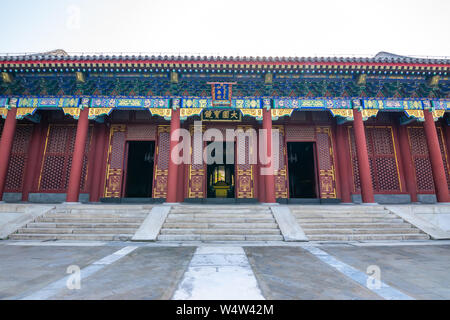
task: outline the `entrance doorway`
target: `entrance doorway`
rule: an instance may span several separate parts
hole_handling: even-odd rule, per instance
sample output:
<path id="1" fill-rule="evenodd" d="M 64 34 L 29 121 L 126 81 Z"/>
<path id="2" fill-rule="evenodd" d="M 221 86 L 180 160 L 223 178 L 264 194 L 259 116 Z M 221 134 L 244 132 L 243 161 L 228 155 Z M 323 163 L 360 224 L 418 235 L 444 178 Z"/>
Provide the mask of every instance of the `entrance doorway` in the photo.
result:
<path id="1" fill-rule="evenodd" d="M 235 198 L 235 172 L 234 157 L 235 143 L 233 142 L 216 142 L 214 148 L 211 141 L 209 142 L 207 148 L 207 154 L 211 156 L 208 160 L 207 169 L 207 198 Z M 222 150 L 217 144 L 222 143 Z M 220 156 L 220 151 L 223 150 L 222 156 Z M 212 148 L 210 153 L 208 148 Z"/>
<path id="2" fill-rule="evenodd" d="M 130 141 L 128 144 L 128 158 L 127 165 L 126 186 L 125 197 L 136 198 L 146 198 L 151 197 L 152 193 L 153 173 L 154 164 L 155 142 L 153 141 Z"/>
<path id="3" fill-rule="evenodd" d="M 289 198 L 317 198 L 316 185 L 316 174 L 314 156 L 314 142 L 287 142 L 288 156 L 289 189 Z"/>

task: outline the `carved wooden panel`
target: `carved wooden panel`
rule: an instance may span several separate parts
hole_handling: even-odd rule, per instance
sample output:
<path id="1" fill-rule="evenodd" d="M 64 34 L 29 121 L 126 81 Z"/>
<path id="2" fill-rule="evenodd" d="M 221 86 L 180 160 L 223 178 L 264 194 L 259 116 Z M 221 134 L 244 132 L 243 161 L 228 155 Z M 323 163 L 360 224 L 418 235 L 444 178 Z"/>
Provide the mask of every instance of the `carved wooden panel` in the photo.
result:
<path id="1" fill-rule="evenodd" d="M 159 125 L 157 131 L 157 141 L 155 161 L 154 177 L 153 186 L 153 198 L 166 198 L 167 194 L 168 182 L 168 170 L 170 158 L 170 126 L 164 125 Z M 177 186 L 173 186 L 174 188 Z"/>
<path id="2" fill-rule="evenodd" d="M 206 165 L 203 162 L 203 153 L 196 154 L 192 151 L 194 148 L 194 130 L 203 130 L 205 127 L 197 128 L 191 127 L 191 163 L 188 167 L 188 195 L 187 193 L 188 198 L 204 198 L 205 196 Z"/>
<path id="3" fill-rule="evenodd" d="M 274 125 L 272 129 L 278 129 L 279 131 L 278 138 L 279 136 L 278 151 L 278 160 L 279 170 L 274 172 L 275 188 L 275 196 L 278 200 L 278 198 L 288 198 L 288 182 L 287 175 L 286 152 L 286 148 L 285 133 L 284 126 L 280 125 Z"/>
<path id="4" fill-rule="evenodd" d="M 314 141 L 315 139 L 315 126 L 311 126 L 291 125 L 287 125 L 285 126 L 286 134 L 286 140 L 289 141 Z"/>
<path id="5" fill-rule="evenodd" d="M 140 141 L 156 140 L 156 127 L 155 125 L 143 124 L 128 124 L 127 127 L 127 140 Z"/>
<path id="6" fill-rule="evenodd" d="M 110 132 L 109 143 L 108 155 L 107 162 L 106 177 L 104 197 L 108 198 L 113 197 L 121 197 L 122 184 L 123 176 L 124 150 L 126 138 L 126 125 L 120 124 L 116 124 L 111 126 Z"/>
<path id="7" fill-rule="evenodd" d="M 319 184 L 320 198 L 337 198 L 336 189 L 336 176 L 335 169 L 333 148 L 331 127 L 327 126 L 316 126 L 316 133 L 317 161 L 319 176 Z"/>
<path id="8" fill-rule="evenodd" d="M 250 160 L 252 159 L 253 153 L 257 151 L 254 150 L 254 146 L 251 146 L 251 140 L 249 136 L 245 135 L 244 144 L 236 142 L 236 180 L 236 192 L 237 198 L 254 198 L 254 165 L 252 165 Z M 238 127 L 245 131 L 252 127 Z M 238 159 L 245 159 L 244 163 L 240 164 Z"/>

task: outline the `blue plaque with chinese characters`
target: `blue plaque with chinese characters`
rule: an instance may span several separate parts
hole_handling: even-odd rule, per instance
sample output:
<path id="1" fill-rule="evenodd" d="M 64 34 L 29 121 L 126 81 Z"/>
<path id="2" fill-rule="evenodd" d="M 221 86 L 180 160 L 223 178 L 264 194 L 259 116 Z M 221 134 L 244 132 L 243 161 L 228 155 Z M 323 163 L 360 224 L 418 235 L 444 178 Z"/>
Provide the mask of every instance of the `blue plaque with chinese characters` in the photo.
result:
<path id="1" fill-rule="evenodd" d="M 232 85 L 235 83 L 219 83 L 215 82 L 213 83 L 209 83 L 212 87 L 212 106 L 218 107 L 222 106 L 229 107 L 231 106 L 232 90 Z"/>

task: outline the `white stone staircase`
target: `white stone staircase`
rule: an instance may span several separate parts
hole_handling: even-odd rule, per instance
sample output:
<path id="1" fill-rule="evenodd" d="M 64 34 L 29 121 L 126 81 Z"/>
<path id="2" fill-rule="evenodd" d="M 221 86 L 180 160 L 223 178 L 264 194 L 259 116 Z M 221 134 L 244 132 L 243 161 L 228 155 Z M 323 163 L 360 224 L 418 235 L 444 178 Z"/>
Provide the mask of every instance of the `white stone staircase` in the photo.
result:
<path id="1" fill-rule="evenodd" d="M 150 211 L 152 207 L 151 205 L 60 205 L 42 216 L 27 224 L 9 236 L 9 239 L 16 240 L 98 240 L 102 241 L 115 240 L 119 240 L 123 241 L 128 240 L 132 237 Z"/>
<path id="2" fill-rule="evenodd" d="M 160 241 L 282 241 L 283 237 L 269 207 L 260 205 L 204 205 L 181 205 L 173 206 L 162 227 L 157 239 Z"/>
<path id="3" fill-rule="evenodd" d="M 426 240 L 430 238 L 428 235 L 389 211 L 382 206 L 346 205 L 290 205 L 289 208 L 310 241 L 356 241 L 379 240 Z"/>

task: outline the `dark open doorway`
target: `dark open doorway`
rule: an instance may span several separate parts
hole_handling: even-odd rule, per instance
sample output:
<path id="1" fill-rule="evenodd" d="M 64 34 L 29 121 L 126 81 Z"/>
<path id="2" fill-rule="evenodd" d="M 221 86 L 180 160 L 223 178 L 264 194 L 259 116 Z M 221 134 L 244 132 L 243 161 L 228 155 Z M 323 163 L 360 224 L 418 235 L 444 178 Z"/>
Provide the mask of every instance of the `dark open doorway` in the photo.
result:
<path id="1" fill-rule="evenodd" d="M 211 164 L 208 160 L 207 171 L 207 198 L 235 198 L 235 180 L 234 173 L 235 175 L 234 154 L 235 146 L 234 142 L 221 142 L 223 149 L 223 153 L 222 157 L 216 155 L 217 147 L 211 153 L 212 158 L 215 159 L 221 158 L 223 161 L 218 161 Z M 212 146 L 210 141 L 208 147 Z"/>
<path id="2" fill-rule="evenodd" d="M 289 187 L 290 198 L 317 198 L 316 189 L 316 176 L 314 156 L 314 142 L 287 142 L 288 154 Z"/>
<path id="3" fill-rule="evenodd" d="M 155 145 L 154 141 L 130 141 L 128 147 L 128 158 L 125 197 L 136 198 L 144 198 L 152 196 L 152 185 L 153 179 L 154 157 Z"/>

